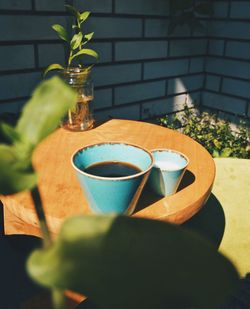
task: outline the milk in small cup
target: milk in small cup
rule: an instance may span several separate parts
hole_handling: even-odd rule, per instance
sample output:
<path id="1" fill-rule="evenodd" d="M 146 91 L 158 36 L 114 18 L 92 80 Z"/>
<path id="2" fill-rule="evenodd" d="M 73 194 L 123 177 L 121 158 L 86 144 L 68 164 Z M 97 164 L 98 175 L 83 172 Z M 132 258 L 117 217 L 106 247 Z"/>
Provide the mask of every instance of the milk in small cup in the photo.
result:
<path id="1" fill-rule="evenodd" d="M 177 190 L 189 162 L 188 158 L 180 152 L 174 150 L 168 149 L 156 149 L 151 151 L 153 155 L 155 162 L 150 174 L 149 180 L 149 184 L 152 190 L 157 194 L 161 196 L 168 196 L 174 194 Z"/>

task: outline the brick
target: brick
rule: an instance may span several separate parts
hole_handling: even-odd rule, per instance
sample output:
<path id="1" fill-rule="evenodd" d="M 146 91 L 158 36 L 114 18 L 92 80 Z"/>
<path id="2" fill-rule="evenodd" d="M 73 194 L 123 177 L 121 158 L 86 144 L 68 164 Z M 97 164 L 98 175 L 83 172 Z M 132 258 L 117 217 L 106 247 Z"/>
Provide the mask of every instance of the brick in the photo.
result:
<path id="1" fill-rule="evenodd" d="M 141 65 L 139 64 L 127 64 L 123 65 L 116 65 L 99 67 L 95 67 L 93 71 L 93 78 L 95 86 L 103 86 L 117 84 L 136 81 L 140 80 L 141 76 Z"/>
<path id="2" fill-rule="evenodd" d="M 62 65 L 65 65 L 65 59 L 64 46 L 61 44 L 39 44 L 38 47 L 38 53 L 39 63 L 39 67 L 43 68 L 53 63 L 58 63 Z"/>
<path id="3" fill-rule="evenodd" d="M 244 39 L 248 40 L 250 36 L 250 29 L 245 22 L 229 20 L 225 21 L 216 21 L 208 22 L 208 27 L 207 25 L 208 31 L 210 36 L 220 38 L 220 37 L 225 38 L 231 38 Z"/>
<path id="4" fill-rule="evenodd" d="M 158 15 L 162 16 L 170 14 L 169 13 L 169 5 L 168 1 L 162 0 L 135 0 L 137 1 L 131 0 L 116 0 L 115 7 L 115 11 L 116 13 L 129 14 L 150 15 Z"/>
<path id="5" fill-rule="evenodd" d="M 204 78 L 203 74 L 199 74 L 201 75 L 190 76 L 179 78 L 169 79 L 168 82 L 168 89 L 167 93 L 168 95 L 172 94 L 176 94 L 186 92 L 188 92 L 201 89 L 203 86 L 203 82 Z"/>
<path id="6" fill-rule="evenodd" d="M 55 31 L 51 29 L 51 25 L 58 23 L 66 26 L 68 17 L 58 16 L 29 16 L 21 15 L 14 19 L 10 16 L 2 16 L 0 20 L 0 40 L 34 40 L 53 39 L 57 38 Z M 121 18 L 99 17 L 90 17 L 85 25 L 86 32 L 95 32 L 95 38 L 123 38 L 140 37 L 142 34 L 142 20 L 134 18 Z"/>
<path id="7" fill-rule="evenodd" d="M 217 94 L 208 92 L 204 92 L 203 95 L 202 105 L 209 107 L 222 110 L 224 111 L 231 112 L 236 114 L 243 115 L 245 114 L 246 102 L 247 101 L 235 98 L 222 94 Z"/>
<path id="8" fill-rule="evenodd" d="M 220 74 L 228 76 L 250 79 L 250 63 L 245 62 L 245 63 L 238 61 L 224 59 L 212 58 L 207 58 L 206 69 L 207 73 L 213 73 Z"/>
<path id="9" fill-rule="evenodd" d="M 0 21 L 0 41 L 9 40 L 19 41 L 26 40 L 35 40 L 56 39 L 57 37 L 55 30 L 51 29 L 51 25 L 58 23 L 66 26 L 66 18 L 59 16 L 33 16 L 21 15 L 17 18 L 9 15 L 10 16 L 4 15 L 6 16 L 1 16 Z M 8 29 L 8 31 L 5 30 Z"/>
<path id="10" fill-rule="evenodd" d="M 131 105 L 133 106 L 129 106 L 116 108 L 108 109 L 110 110 L 99 111 L 95 113 L 95 117 L 97 120 L 101 120 L 101 121 L 113 118 L 126 119 L 135 120 L 139 120 L 140 118 L 140 106 L 138 105 Z"/>
<path id="11" fill-rule="evenodd" d="M 144 79 L 149 79 L 166 77 L 175 76 L 182 74 L 186 74 L 188 70 L 188 60 L 183 59 L 181 60 L 175 60 L 157 61 L 153 62 L 145 63 L 144 68 Z"/>
<path id="12" fill-rule="evenodd" d="M 31 10 L 32 8 L 31 0 L 1 0 L 0 3 L 0 9 L 13 10 Z"/>
<path id="13" fill-rule="evenodd" d="M 111 62 L 112 60 L 112 45 L 113 44 L 104 42 L 105 43 L 91 43 L 87 45 L 86 44 L 87 48 L 93 48 L 97 53 L 98 51 L 99 57 L 98 62 L 102 63 Z M 93 63 L 93 57 L 91 57 L 92 61 Z"/>
<path id="14" fill-rule="evenodd" d="M 153 19 L 146 19 L 145 26 L 145 37 L 155 37 L 159 38 L 163 37 L 167 38 L 169 37 L 168 32 L 169 21 L 166 18 L 162 19 L 157 19 L 151 18 Z M 178 27 L 177 27 L 174 33 L 174 37 L 185 36 L 190 36 L 190 30 L 188 27 L 184 26 L 180 26 Z"/>
<path id="15" fill-rule="evenodd" d="M 208 50 L 209 55 L 217 55 L 222 56 L 224 52 L 224 48 L 225 42 L 224 40 L 209 40 L 209 52 Z"/>
<path id="16" fill-rule="evenodd" d="M 151 118 L 158 116 L 175 112 L 179 110 L 183 109 L 185 102 L 187 102 L 188 106 L 192 107 L 195 103 L 195 102 L 200 100 L 200 92 L 196 92 L 198 93 L 193 93 L 191 97 L 191 95 L 179 95 L 175 96 L 152 101 L 146 102 L 142 104 L 142 119 L 146 119 Z M 188 101 L 187 99 L 188 96 Z"/>
<path id="17" fill-rule="evenodd" d="M 228 13 L 229 5 L 229 1 L 216 1 L 218 2 L 213 2 L 214 12 L 213 16 L 212 17 L 220 18 L 227 17 Z"/>
<path id="18" fill-rule="evenodd" d="M 233 18 L 249 19 L 250 17 L 250 5 L 249 1 L 232 1 L 231 5 L 230 16 Z"/>
<path id="19" fill-rule="evenodd" d="M 147 99 L 160 97 L 165 95 L 166 92 L 165 81 L 161 81 L 157 82 L 154 82 L 138 84 L 126 86 L 123 86 L 115 88 L 115 104 L 117 105 L 139 101 Z"/>
<path id="20" fill-rule="evenodd" d="M 18 74 L 4 75 L 0 76 L 0 84 L 2 89 L 1 92 L 1 98 L 2 100 L 7 99 L 11 99 L 24 97 L 29 96 L 39 81 L 41 81 L 41 74 L 39 73 L 24 73 L 22 74 Z"/>
<path id="21" fill-rule="evenodd" d="M 226 56 L 233 57 L 237 58 L 250 60 L 250 42 L 229 41 L 226 48 Z"/>
<path id="22" fill-rule="evenodd" d="M 119 42 L 115 44 L 115 60 L 119 61 L 128 60 L 153 59 L 154 58 L 163 58 L 167 56 L 167 42 L 165 41 L 144 41 L 142 42 L 134 41 L 132 42 Z"/>
<path id="23" fill-rule="evenodd" d="M 142 36 L 142 20 L 138 18 L 130 18 L 108 17 L 91 17 L 85 25 L 87 32 L 95 32 L 94 38 L 106 38 L 104 39 L 113 38 L 133 38 Z"/>
<path id="24" fill-rule="evenodd" d="M 110 89 L 106 89 L 96 90 L 94 92 L 94 97 L 93 104 L 94 110 L 107 107 L 112 106 L 112 89 L 108 88 Z"/>
<path id="25" fill-rule="evenodd" d="M 224 78 L 223 81 L 222 88 L 222 92 L 225 93 L 231 94 L 233 95 L 242 97 L 250 99 L 250 90 L 249 92 L 250 86 L 250 81 L 244 81 L 228 78 Z"/>
<path id="26" fill-rule="evenodd" d="M 201 39 L 193 40 L 188 39 L 186 40 L 171 40 L 170 43 L 170 56 L 176 57 L 181 56 L 201 55 L 204 55 L 206 51 L 206 40 L 199 40 Z"/>
<path id="27" fill-rule="evenodd" d="M 194 58 L 190 59 L 189 73 L 197 73 L 204 72 L 204 69 L 205 61 L 204 57 L 200 58 Z"/>
<path id="28" fill-rule="evenodd" d="M 162 99 L 155 100 L 143 103 L 142 106 L 142 113 L 141 118 L 144 119 L 152 118 L 158 116 L 169 113 L 169 110 L 171 110 L 171 105 L 170 107 L 167 103 L 167 99 L 166 98 L 162 98 Z"/>
<path id="29" fill-rule="evenodd" d="M 0 114 L 7 113 L 12 113 L 16 114 L 20 113 L 23 107 L 26 102 L 25 100 L 20 100 L 16 101 L 7 103 L 1 103 L 0 106 Z"/>
<path id="30" fill-rule="evenodd" d="M 112 11 L 112 0 L 83 0 L 73 0 L 74 5 L 79 11 L 85 10 L 83 11 L 88 10 L 92 12 L 105 13 L 111 13 Z"/>
<path id="31" fill-rule="evenodd" d="M 207 74 L 206 77 L 206 83 L 205 88 L 209 90 L 216 91 L 218 92 L 220 87 L 221 77 L 216 76 Z"/>
<path id="32" fill-rule="evenodd" d="M 9 45 L 5 46 L 0 46 L 0 70 L 10 70 L 27 69 L 34 68 L 35 64 L 34 55 L 34 50 L 33 45 Z"/>
<path id="33" fill-rule="evenodd" d="M 63 11 L 65 10 L 64 3 L 65 5 L 65 0 L 52 0 L 54 1 L 48 0 L 35 0 L 35 9 L 38 11 Z"/>

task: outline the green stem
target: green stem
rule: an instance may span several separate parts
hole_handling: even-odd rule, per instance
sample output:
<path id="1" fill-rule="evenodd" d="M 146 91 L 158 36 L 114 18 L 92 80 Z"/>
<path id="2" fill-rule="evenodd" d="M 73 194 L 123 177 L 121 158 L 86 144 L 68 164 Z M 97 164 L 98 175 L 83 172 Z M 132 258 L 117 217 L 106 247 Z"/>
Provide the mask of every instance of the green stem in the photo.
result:
<path id="1" fill-rule="evenodd" d="M 67 309 L 66 300 L 65 301 L 65 296 L 62 290 L 57 289 L 53 289 L 52 291 L 52 295 L 53 307 L 56 309 Z"/>
<path id="2" fill-rule="evenodd" d="M 45 248 L 49 247 L 52 243 L 51 237 L 50 234 L 46 220 L 44 211 L 40 194 L 38 187 L 36 185 L 36 187 L 32 189 L 31 194 L 34 204 L 35 208 L 39 221 L 41 231 L 43 238 L 43 244 Z"/>

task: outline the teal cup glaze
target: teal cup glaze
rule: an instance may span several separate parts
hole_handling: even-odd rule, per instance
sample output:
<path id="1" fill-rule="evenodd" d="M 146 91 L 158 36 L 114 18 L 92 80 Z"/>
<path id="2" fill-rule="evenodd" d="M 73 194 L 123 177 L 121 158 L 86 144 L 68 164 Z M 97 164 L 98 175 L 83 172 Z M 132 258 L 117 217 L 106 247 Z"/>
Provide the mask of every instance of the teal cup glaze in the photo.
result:
<path id="1" fill-rule="evenodd" d="M 149 185 L 156 194 L 163 196 L 168 196 L 174 194 L 177 190 L 189 162 L 188 158 L 183 154 L 177 151 L 169 149 L 156 149 L 151 151 L 153 155 L 155 161 L 149 179 Z"/>
<path id="2" fill-rule="evenodd" d="M 110 213 L 123 214 L 131 214 L 134 210 L 137 202 L 151 170 L 154 162 L 152 154 L 148 151 L 139 146 L 125 143 L 113 142 L 108 142 L 106 143 L 101 143 L 88 146 L 76 151 L 73 155 L 71 161 L 79 181 L 87 200 L 89 206 L 93 213 L 106 214 Z M 100 163 L 106 164 L 104 162 L 119 162 L 127 164 L 131 164 L 139 169 L 132 175 L 120 177 L 104 177 L 85 172 L 85 170 Z"/>

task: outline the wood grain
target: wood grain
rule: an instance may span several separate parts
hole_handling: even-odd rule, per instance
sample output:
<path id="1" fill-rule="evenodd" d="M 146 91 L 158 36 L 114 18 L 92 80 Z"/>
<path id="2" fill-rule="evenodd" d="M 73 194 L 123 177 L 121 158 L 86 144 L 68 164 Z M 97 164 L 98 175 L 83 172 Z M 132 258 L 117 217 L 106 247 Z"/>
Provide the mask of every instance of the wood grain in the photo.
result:
<path id="1" fill-rule="evenodd" d="M 169 197 L 161 198 L 155 196 L 149 191 L 145 189 L 133 216 L 169 221 L 178 224 L 182 223 L 198 212 L 210 194 L 215 176 L 215 167 L 213 159 L 203 147 L 190 138 L 175 131 L 147 123 L 125 120 L 111 120 L 96 128 L 85 132 L 70 132 L 63 129 L 58 129 L 39 145 L 33 156 L 33 164 L 39 176 L 39 186 L 49 227 L 52 233 L 56 234 L 64 220 L 72 215 L 85 214 L 90 212 L 70 161 L 72 155 L 78 148 L 95 143 L 110 141 L 121 141 L 140 145 L 150 150 L 158 148 L 168 148 L 177 150 L 185 154 L 190 161 L 181 189 L 175 194 Z M 22 192 L 11 196 L 0 196 L 5 208 L 8 213 L 8 219 L 11 223 L 11 227 L 6 224 L 6 234 L 21 231 L 26 234 L 39 235 L 38 222 L 29 192 Z"/>

